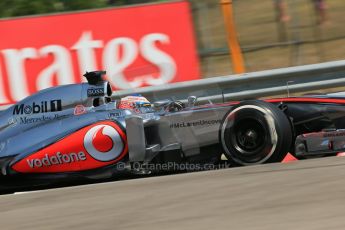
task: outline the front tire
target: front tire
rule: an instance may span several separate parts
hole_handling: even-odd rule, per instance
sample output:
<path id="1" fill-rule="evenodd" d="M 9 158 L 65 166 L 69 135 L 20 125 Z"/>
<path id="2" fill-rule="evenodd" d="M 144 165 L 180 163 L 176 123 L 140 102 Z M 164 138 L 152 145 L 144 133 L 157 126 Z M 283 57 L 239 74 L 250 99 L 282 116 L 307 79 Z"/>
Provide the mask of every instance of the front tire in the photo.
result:
<path id="1" fill-rule="evenodd" d="M 292 143 L 292 131 L 290 123 L 286 115 L 276 105 L 262 101 L 245 101 L 235 106 L 229 111 L 225 115 L 221 123 L 219 137 L 224 153 L 227 157 L 232 165 L 238 166 L 251 165 L 275 162 L 280 162 L 283 160 L 290 148 Z"/>

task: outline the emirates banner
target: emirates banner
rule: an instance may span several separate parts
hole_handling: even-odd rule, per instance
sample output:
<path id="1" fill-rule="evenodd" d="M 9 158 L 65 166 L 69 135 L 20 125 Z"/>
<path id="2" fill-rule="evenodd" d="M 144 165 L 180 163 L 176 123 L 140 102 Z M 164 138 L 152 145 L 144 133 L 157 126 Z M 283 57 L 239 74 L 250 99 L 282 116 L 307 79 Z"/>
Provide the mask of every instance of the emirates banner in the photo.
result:
<path id="1" fill-rule="evenodd" d="M 0 20 L 0 104 L 12 103 L 42 89 L 62 84 L 78 83 L 85 80 L 82 76 L 86 71 L 101 70 L 107 70 L 107 78 L 115 90 L 163 84 L 173 82 L 193 80 L 199 78 L 199 69 L 190 11 L 188 2 L 182 1 L 177 2 L 143 5 L 83 12 Z"/>

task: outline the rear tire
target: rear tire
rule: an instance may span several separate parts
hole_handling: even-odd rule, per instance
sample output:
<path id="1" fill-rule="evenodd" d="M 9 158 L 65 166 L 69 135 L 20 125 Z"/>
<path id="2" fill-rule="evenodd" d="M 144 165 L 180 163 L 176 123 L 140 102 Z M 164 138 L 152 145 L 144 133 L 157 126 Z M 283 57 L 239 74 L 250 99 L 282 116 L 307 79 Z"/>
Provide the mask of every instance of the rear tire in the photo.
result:
<path id="1" fill-rule="evenodd" d="M 237 166 L 252 165 L 275 162 L 281 162 L 289 151 L 292 143 L 292 129 L 289 121 L 286 115 L 276 105 L 262 101 L 253 100 L 255 101 L 245 101 L 235 106 L 229 111 L 225 115 L 221 123 L 219 135 L 219 140 L 222 146 L 224 153 L 232 165 Z"/>

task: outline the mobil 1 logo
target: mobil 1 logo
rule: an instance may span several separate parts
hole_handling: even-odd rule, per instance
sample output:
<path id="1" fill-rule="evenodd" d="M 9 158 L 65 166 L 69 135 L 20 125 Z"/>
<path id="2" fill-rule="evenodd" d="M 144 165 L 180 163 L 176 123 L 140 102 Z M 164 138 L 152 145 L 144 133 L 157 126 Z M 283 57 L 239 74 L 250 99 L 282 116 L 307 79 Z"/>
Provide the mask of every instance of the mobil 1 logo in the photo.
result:
<path id="1" fill-rule="evenodd" d="M 62 111 L 62 101 L 60 100 L 51 100 L 49 101 L 34 102 L 31 104 L 16 104 L 13 110 L 13 115 L 20 115 L 27 114 L 25 115 L 42 113 L 55 112 Z"/>

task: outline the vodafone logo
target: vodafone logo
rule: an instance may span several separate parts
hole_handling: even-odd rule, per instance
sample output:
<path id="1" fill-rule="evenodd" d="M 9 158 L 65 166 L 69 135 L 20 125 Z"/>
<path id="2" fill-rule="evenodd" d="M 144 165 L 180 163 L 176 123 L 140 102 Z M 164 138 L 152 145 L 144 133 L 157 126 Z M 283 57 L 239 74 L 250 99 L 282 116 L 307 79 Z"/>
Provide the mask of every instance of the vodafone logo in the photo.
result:
<path id="1" fill-rule="evenodd" d="M 84 140 L 84 146 L 88 153 L 95 159 L 103 162 L 115 160 L 117 158 L 122 154 L 125 147 L 125 145 L 120 135 L 117 130 L 113 127 L 105 124 L 100 124 L 102 125 L 97 125 L 93 127 L 85 134 Z"/>
<path id="2" fill-rule="evenodd" d="M 124 158 L 128 152 L 127 138 L 125 132 L 120 125 L 115 122 L 106 120 L 86 126 L 48 146 L 24 157 L 11 165 L 10 167 L 17 172 L 24 173 L 46 173 L 69 172 L 85 171 L 99 168 L 114 164 Z"/>

